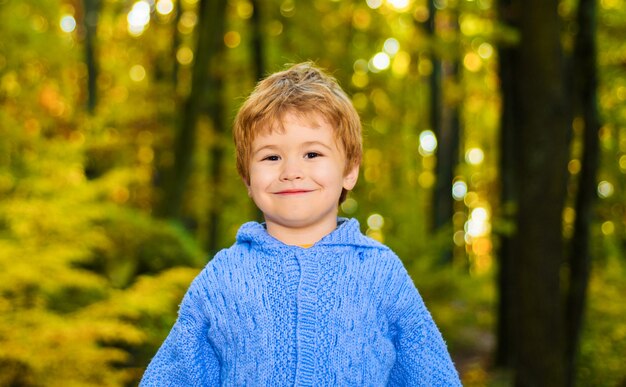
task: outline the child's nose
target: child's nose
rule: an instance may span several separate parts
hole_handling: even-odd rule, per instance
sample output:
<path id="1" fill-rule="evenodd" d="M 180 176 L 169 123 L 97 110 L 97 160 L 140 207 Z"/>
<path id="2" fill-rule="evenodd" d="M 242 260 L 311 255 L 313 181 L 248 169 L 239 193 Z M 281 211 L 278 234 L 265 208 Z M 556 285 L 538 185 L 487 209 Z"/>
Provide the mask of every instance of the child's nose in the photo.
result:
<path id="1" fill-rule="evenodd" d="M 284 164 L 280 176 L 280 180 L 287 181 L 302 179 L 303 175 L 302 169 L 298 162 L 294 160 L 287 160 Z"/>

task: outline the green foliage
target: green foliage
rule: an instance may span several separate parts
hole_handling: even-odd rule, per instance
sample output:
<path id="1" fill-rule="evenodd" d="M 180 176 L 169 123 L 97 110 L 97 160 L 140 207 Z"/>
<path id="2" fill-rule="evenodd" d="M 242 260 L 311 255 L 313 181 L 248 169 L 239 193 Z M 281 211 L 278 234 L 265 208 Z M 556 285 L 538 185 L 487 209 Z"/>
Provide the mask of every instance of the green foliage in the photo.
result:
<path id="1" fill-rule="evenodd" d="M 142 367 L 173 322 L 178 301 L 198 269 L 169 269 L 181 265 L 198 267 L 203 264 L 203 254 L 192 239 L 178 227 L 152 219 L 137 210 L 121 207 L 102 199 L 102 181 L 86 181 L 80 168 L 81 149 L 62 139 L 44 140 L 37 141 L 37 151 L 19 162 L 28 172 L 24 178 L 11 177 L 14 182 L 0 206 L 0 385 L 121 385 L 137 379 L 136 363 L 140 358 Z M 152 297 L 158 285 L 160 297 Z M 149 278 L 137 277 L 147 273 L 155 275 Z"/>
<path id="2" fill-rule="evenodd" d="M 82 266 L 92 271 L 105 275 L 114 287 L 125 287 L 131 284 L 139 274 L 156 274 L 168 268 L 180 265 L 198 267 L 203 263 L 203 256 L 198 250 L 196 242 L 192 240 L 188 233 L 181 228 L 173 226 L 165 222 L 149 218 L 144 214 L 117 207 L 113 207 L 106 213 L 106 217 L 95 219 L 91 227 L 102 230 L 107 242 L 98 246 L 93 250 L 92 259 L 88 262 L 82 262 Z"/>
<path id="3" fill-rule="evenodd" d="M 108 162 L 98 164 L 97 173 L 88 174 L 99 154 L 94 149 L 114 150 L 116 141 L 98 119 L 90 120 L 73 109 L 79 104 L 77 76 L 82 69 L 72 42 L 56 28 L 60 16 L 57 1 L 5 2 L 0 8 L 3 19 L 2 36 L 11 36 L 0 43 L 0 202 L 0 385 L 118 386 L 137 383 L 143 369 L 175 318 L 177 306 L 187 286 L 205 260 L 196 242 L 178 226 L 154 219 L 140 209 L 142 189 L 146 186 L 139 167 L 130 165 L 132 150 L 140 148 L 135 141 L 117 141 L 130 144 Z"/>

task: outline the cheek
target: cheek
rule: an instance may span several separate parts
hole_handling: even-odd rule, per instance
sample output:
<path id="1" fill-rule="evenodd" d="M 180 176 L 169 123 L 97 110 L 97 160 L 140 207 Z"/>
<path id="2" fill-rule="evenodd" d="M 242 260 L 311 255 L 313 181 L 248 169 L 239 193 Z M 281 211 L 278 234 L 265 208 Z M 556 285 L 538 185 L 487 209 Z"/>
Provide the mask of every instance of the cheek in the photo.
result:
<path id="1" fill-rule="evenodd" d="M 264 186 L 268 184 L 272 181 L 274 177 L 271 169 L 259 167 L 258 166 L 250 169 L 250 180 L 249 187 L 258 188 Z"/>
<path id="2" fill-rule="evenodd" d="M 341 171 L 332 169 L 325 169 L 316 173 L 316 179 L 321 183 L 326 186 L 330 188 L 334 186 L 343 186 L 343 179 Z"/>

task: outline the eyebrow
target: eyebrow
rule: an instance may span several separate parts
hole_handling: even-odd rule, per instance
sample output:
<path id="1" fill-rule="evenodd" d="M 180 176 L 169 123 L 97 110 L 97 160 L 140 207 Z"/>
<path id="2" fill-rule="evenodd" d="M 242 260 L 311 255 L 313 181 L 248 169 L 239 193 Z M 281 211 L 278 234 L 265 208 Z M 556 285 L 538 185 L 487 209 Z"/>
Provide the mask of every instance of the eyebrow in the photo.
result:
<path id="1" fill-rule="evenodd" d="M 301 144 L 302 147 L 319 146 L 321 146 L 329 150 L 333 149 L 328 145 L 320 141 L 313 140 L 315 141 L 308 141 Z M 253 149 L 252 151 L 252 155 L 255 155 L 262 151 L 267 150 L 274 150 L 278 148 L 278 146 L 273 144 L 266 144 L 268 145 L 264 145 L 257 149 Z"/>
<path id="2" fill-rule="evenodd" d="M 252 151 L 252 155 L 255 155 L 260 152 L 266 150 L 272 150 L 277 148 L 277 146 L 269 144 L 267 145 L 265 145 L 257 149 L 253 149 Z"/>
<path id="3" fill-rule="evenodd" d="M 312 146 L 319 145 L 323 147 L 329 149 L 327 150 L 332 150 L 332 148 L 326 144 L 320 141 L 309 141 L 302 144 L 302 145 L 306 147 Z"/>

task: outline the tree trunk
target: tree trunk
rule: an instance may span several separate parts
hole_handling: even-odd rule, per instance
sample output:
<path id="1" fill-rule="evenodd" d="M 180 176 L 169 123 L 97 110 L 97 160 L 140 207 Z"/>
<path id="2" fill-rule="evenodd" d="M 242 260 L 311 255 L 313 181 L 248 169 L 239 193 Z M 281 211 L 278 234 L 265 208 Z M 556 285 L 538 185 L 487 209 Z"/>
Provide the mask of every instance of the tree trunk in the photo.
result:
<path id="1" fill-rule="evenodd" d="M 517 0 L 520 14 L 519 22 L 521 38 L 516 78 L 517 84 L 515 102 L 516 130 L 519 134 L 519 161 L 516 166 L 516 175 L 519 191 L 518 210 L 516 216 L 517 228 L 514 243 L 513 271 L 516 275 L 514 292 L 516 312 L 515 379 L 515 386 L 547 386 L 556 387 L 565 385 L 563 318 L 561 310 L 560 271 L 564 255 L 562 232 L 562 212 L 566 190 L 567 175 L 566 168 L 569 156 L 568 137 L 569 121 L 563 73 L 563 57 L 560 42 L 560 20 L 557 11 L 559 0 Z"/>
<path id="2" fill-rule="evenodd" d="M 452 239 L 452 230 L 451 226 L 454 213 L 454 200 L 452 196 L 452 187 L 459 156 L 459 149 L 460 129 L 458 100 L 449 103 L 441 102 L 441 111 L 440 126 L 436 132 L 438 140 L 436 174 L 434 227 L 439 230 L 447 226 L 450 230 L 450 239 Z M 458 72 L 459 66 L 457 60 L 442 60 L 442 79 L 456 85 L 458 81 Z M 451 245 L 441 252 L 440 263 L 451 263 L 453 258 Z"/>
<path id="3" fill-rule="evenodd" d="M 578 33 L 576 37 L 573 65 L 574 69 L 574 88 L 576 115 L 581 116 L 584 123 L 583 150 L 575 208 L 576 216 L 574 227 L 574 234 L 571 245 L 569 290 L 567 295 L 566 316 L 566 332 L 567 386 L 574 386 L 576 361 L 586 301 L 587 289 L 591 267 L 591 261 L 589 248 L 590 236 L 589 227 L 591 223 L 596 187 L 596 177 L 599 160 L 599 133 L 600 125 L 597 104 L 596 43 L 595 37 L 596 25 L 596 2 L 592 0 L 580 0 L 578 8 Z"/>
<path id="4" fill-rule="evenodd" d="M 261 3 L 257 0 L 250 0 L 253 7 L 253 12 L 251 18 L 252 40 L 252 53 L 255 73 L 257 81 L 265 77 L 266 71 L 264 60 L 265 56 L 265 47 L 263 39 L 264 34 L 263 34 L 261 10 Z"/>
<path id="5" fill-rule="evenodd" d="M 209 253 L 213 254 L 217 252 L 219 248 L 218 244 L 219 242 L 221 218 L 221 212 L 224 208 L 221 204 L 224 193 L 222 189 L 222 169 L 224 154 L 224 145 L 226 138 L 226 125 L 224 115 L 224 105 L 221 93 L 223 83 L 220 74 L 214 74 L 214 78 L 211 83 L 214 88 L 215 94 L 210 103 L 209 110 L 216 140 L 213 144 L 210 150 L 210 156 L 211 164 L 209 180 L 212 199 L 210 204 L 208 217 L 209 223 L 208 227 L 209 235 L 206 248 Z"/>
<path id="6" fill-rule="evenodd" d="M 211 253 L 216 253 L 219 248 L 218 244 L 220 235 L 221 212 L 224 208 L 221 204 L 224 193 L 222 189 L 222 178 L 223 172 L 222 168 L 224 157 L 224 146 L 228 138 L 228 131 L 224 113 L 225 109 L 223 98 L 223 74 L 224 46 L 221 40 L 225 30 L 225 21 L 226 1 L 220 0 L 214 10 L 214 15 L 219 15 L 213 20 L 215 31 L 213 46 L 215 50 L 215 54 L 210 66 L 207 110 L 211 120 L 215 139 L 210 150 L 211 167 L 210 172 L 211 195 L 213 199 L 210 204 L 208 217 L 209 221 L 209 236 L 206 248 Z"/>
<path id="7" fill-rule="evenodd" d="M 453 101 L 449 106 L 445 102 L 443 86 L 448 80 L 452 83 L 457 84 L 458 64 L 453 60 L 444 60 L 440 58 L 438 53 L 433 49 L 431 53 L 431 60 L 434 67 L 430 77 L 430 125 L 437 138 L 438 142 L 436 153 L 436 183 L 433 195 L 433 205 L 432 224 L 433 230 L 438 230 L 451 224 L 454 211 L 452 194 L 452 183 L 454 176 L 454 169 L 458 162 L 459 132 L 460 127 L 457 102 Z M 434 47 L 437 40 L 436 9 L 433 1 L 429 1 L 429 15 L 428 30 Z M 443 264 L 452 261 L 452 248 L 442 252 L 440 260 Z M 448 29 L 459 29 L 457 24 L 443 26 Z"/>
<path id="8" fill-rule="evenodd" d="M 176 218 L 180 217 L 185 188 L 191 171 L 196 133 L 196 126 L 203 109 L 207 104 L 205 99 L 207 95 L 206 90 L 208 83 L 208 73 L 210 60 L 218 49 L 217 44 L 222 44 L 222 35 L 220 27 L 225 16 L 223 11 L 226 0 L 200 0 L 198 12 L 197 39 L 195 54 L 195 60 L 192 71 L 191 90 L 184 103 L 180 124 L 175 141 L 174 156 L 174 165 L 166 175 L 163 199 L 161 203 L 159 212 L 163 217 Z M 210 92 L 217 93 L 214 89 Z"/>
<path id="9" fill-rule="evenodd" d="M 87 108 L 89 113 L 93 113 L 97 105 L 97 96 L 98 98 L 97 88 L 98 68 L 96 58 L 95 47 L 96 43 L 97 23 L 99 14 L 100 0 L 83 0 L 84 23 L 85 37 L 85 61 L 87 68 Z"/>
<path id="10" fill-rule="evenodd" d="M 178 31 L 178 25 L 180 22 L 183 10 L 182 7 L 182 0 L 176 0 L 175 16 L 172 25 L 173 25 L 172 32 L 173 36 L 171 48 L 171 58 L 174 58 L 173 63 L 171 76 L 172 78 L 173 90 L 177 92 L 178 86 L 178 75 L 180 66 L 177 58 L 177 54 L 180 47 L 181 37 Z"/>
<path id="11" fill-rule="evenodd" d="M 266 76 L 266 68 L 264 59 L 266 56 L 265 49 L 262 18 L 261 5 L 258 0 L 250 0 L 253 7 L 253 12 L 251 18 L 252 39 L 251 46 L 252 55 L 254 64 L 255 78 L 258 82 Z M 258 221 L 264 221 L 264 214 L 253 204 L 255 209 L 255 213 Z"/>
<path id="12" fill-rule="evenodd" d="M 516 68 L 518 60 L 518 47 L 510 43 L 503 43 L 499 48 L 499 70 L 501 97 L 502 101 L 500 125 L 500 180 L 501 184 L 500 197 L 500 212 L 499 216 L 504 224 L 512 224 L 514 220 L 517 197 L 517 187 L 514 175 L 516 170 L 515 163 L 519 158 L 517 145 L 519 141 L 517 137 L 518 133 L 515 129 L 515 107 L 517 103 L 514 99 L 517 94 L 514 76 L 520 71 Z M 497 287 L 498 301 L 495 357 L 494 362 L 496 367 L 513 367 L 513 353 L 515 322 L 513 315 L 513 280 L 512 261 L 513 257 L 512 236 L 508 226 L 499 234 L 498 269 Z M 516 17 L 512 16 L 517 12 L 511 6 L 511 0 L 500 0 L 499 5 L 500 20 L 509 26 L 515 28 Z"/>
<path id="13" fill-rule="evenodd" d="M 429 8 L 429 19 L 427 23 L 427 27 L 431 42 L 431 47 L 430 58 L 432 65 L 432 70 L 429 80 L 429 95 L 430 93 L 429 118 L 430 128 L 436 135 L 438 142 L 438 147 L 436 152 L 437 162 L 437 180 L 433 200 L 432 227 L 435 231 L 440 225 L 440 198 L 439 196 L 441 179 L 439 173 L 442 141 L 440 132 L 441 123 L 442 65 L 438 54 L 435 50 L 435 45 L 437 33 L 436 19 L 437 11 L 434 0 L 429 0 L 428 4 Z"/>

